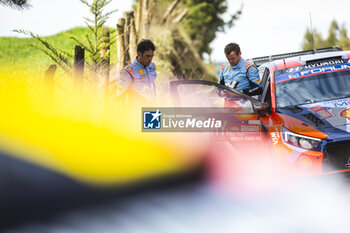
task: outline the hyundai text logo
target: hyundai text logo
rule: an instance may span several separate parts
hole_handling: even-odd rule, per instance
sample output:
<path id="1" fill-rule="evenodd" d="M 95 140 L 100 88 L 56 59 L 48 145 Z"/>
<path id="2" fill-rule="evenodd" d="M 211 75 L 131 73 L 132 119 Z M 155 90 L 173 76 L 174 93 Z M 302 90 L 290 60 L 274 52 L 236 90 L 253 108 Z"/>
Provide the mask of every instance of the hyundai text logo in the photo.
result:
<path id="1" fill-rule="evenodd" d="M 303 69 L 301 68 L 303 67 L 298 66 L 300 67 L 293 67 L 288 69 L 287 71 L 288 73 L 297 72 Z"/>

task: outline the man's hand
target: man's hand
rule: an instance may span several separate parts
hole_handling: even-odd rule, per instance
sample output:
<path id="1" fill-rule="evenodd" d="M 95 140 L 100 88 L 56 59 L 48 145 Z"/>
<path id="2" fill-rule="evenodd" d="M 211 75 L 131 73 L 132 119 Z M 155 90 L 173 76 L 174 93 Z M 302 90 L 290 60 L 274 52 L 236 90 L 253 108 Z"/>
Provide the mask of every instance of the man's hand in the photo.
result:
<path id="1" fill-rule="evenodd" d="M 258 95 L 262 94 L 262 88 L 260 86 L 256 86 L 256 87 L 243 90 L 243 93 L 250 96 Z"/>

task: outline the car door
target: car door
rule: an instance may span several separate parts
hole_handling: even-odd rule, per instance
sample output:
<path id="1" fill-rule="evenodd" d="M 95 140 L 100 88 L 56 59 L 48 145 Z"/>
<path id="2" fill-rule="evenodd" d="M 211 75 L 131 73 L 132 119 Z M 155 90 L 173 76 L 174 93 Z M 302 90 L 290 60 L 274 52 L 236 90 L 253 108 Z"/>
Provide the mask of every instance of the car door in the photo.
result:
<path id="1" fill-rule="evenodd" d="M 260 125 L 258 109 L 261 103 L 257 100 L 242 93 L 237 90 L 229 88 L 220 84 L 208 81 L 200 80 L 180 80 L 178 81 L 171 81 L 170 86 L 171 94 L 174 106 L 182 108 L 202 108 L 202 110 L 210 112 L 215 112 L 215 118 L 224 120 L 225 123 L 223 128 L 214 132 L 218 136 L 232 139 L 234 137 L 243 139 L 251 136 L 255 137 L 260 136 Z"/>
<path id="2" fill-rule="evenodd" d="M 179 80 L 170 82 L 170 88 L 173 104 L 177 107 L 187 107 L 228 108 L 241 107 L 241 109 L 237 108 L 232 111 L 233 112 L 248 114 L 252 115 L 252 117 L 256 119 L 257 115 L 255 108 L 259 101 L 242 93 L 235 89 L 230 88 L 217 83 L 212 82 L 203 80 Z"/>

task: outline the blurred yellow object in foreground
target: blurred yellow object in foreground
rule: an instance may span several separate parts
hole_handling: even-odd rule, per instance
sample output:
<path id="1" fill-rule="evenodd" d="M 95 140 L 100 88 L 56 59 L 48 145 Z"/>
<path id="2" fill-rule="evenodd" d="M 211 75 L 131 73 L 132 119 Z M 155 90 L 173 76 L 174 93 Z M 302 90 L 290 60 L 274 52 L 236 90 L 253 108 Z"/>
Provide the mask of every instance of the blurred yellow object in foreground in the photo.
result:
<path id="1" fill-rule="evenodd" d="M 187 169 L 193 165 L 197 160 L 189 157 L 196 149 L 182 143 L 178 137 L 168 134 L 141 133 L 141 108 L 123 110 L 114 98 L 98 98 L 96 92 L 89 90 L 84 90 L 85 95 L 80 96 L 78 102 L 72 87 L 72 80 L 65 76 L 66 80 L 61 77 L 59 85 L 55 86 L 52 98 L 47 94 L 43 84 L 43 78 L 34 74 L 27 73 L 0 71 L 0 99 L 1 103 L 0 126 L 0 150 L 7 152 L 23 160 L 31 162 L 58 172 L 85 183 L 96 185 L 111 185 L 140 180 Z"/>

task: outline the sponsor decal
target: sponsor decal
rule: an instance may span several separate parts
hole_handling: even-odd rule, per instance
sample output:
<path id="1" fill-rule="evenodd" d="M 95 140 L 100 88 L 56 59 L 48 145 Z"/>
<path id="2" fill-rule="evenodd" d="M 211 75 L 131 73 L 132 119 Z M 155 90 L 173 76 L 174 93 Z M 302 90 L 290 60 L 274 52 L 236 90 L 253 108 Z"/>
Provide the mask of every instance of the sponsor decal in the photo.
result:
<path id="1" fill-rule="evenodd" d="M 280 136 L 278 132 L 272 132 L 270 133 L 273 144 L 274 145 L 278 144 L 279 142 Z"/>
<path id="2" fill-rule="evenodd" d="M 347 163 L 345 164 L 345 168 L 350 169 L 350 155 L 347 160 Z"/>
<path id="3" fill-rule="evenodd" d="M 350 105 L 350 101 L 348 100 L 341 100 L 339 101 L 335 101 L 331 103 L 335 106 L 333 107 L 340 107 L 349 106 Z"/>
<path id="4" fill-rule="evenodd" d="M 349 61 L 347 60 L 331 60 L 329 61 L 325 61 L 313 63 L 301 66 L 294 67 L 286 69 L 284 72 L 289 73 L 297 72 L 302 70 L 309 69 L 318 68 L 316 67 L 331 66 L 340 64 L 344 64 L 344 63 Z"/>
<path id="5" fill-rule="evenodd" d="M 310 64 L 304 66 L 306 69 L 311 68 L 326 66 L 341 64 L 344 64 L 344 60 L 333 60 L 329 61 L 326 61 Z"/>
<path id="6" fill-rule="evenodd" d="M 320 116 L 326 119 L 334 116 L 333 115 L 333 114 L 322 107 L 321 106 L 317 106 L 315 107 L 309 108 Z"/>
<path id="7" fill-rule="evenodd" d="M 145 73 L 144 72 L 143 69 L 140 69 L 139 72 L 141 74 Z"/>
<path id="8" fill-rule="evenodd" d="M 228 69 L 229 71 L 231 68 L 231 66 L 229 66 Z"/>
<path id="9" fill-rule="evenodd" d="M 343 71 L 350 70 L 350 64 L 349 63 L 345 64 L 337 64 L 329 66 L 318 67 L 316 64 L 315 67 L 312 67 L 314 64 L 307 65 L 309 69 L 303 69 L 303 67 L 302 66 L 290 68 L 285 71 L 283 70 L 278 73 L 281 75 L 276 75 L 276 80 L 275 78 L 276 83 L 284 81 L 286 81 L 289 79 L 294 79 L 312 75 L 320 74 L 338 71 Z"/>
<path id="10" fill-rule="evenodd" d="M 229 82 L 226 82 L 226 86 L 227 86 L 233 89 L 236 88 L 239 82 L 237 81 L 233 81 Z"/>
<path id="11" fill-rule="evenodd" d="M 227 63 L 226 63 L 221 66 L 221 70 L 223 70 L 225 67 Z"/>
<path id="12" fill-rule="evenodd" d="M 322 67 L 313 69 L 305 70 L 299 72 L 295 72 L 294 74 L 288 76 L 289 79 L 294 78 L 296 78 L 309 75 L 316 74 L 331 72 L 336 71 L 346 70 L 350 69 L 350 64 L 344 64 L 342 65 L 338 65 Z"/>
<path id="13" fill-rule="evenodd" d="M 303 69 L 303 67 L 301 66 L 297 66 L 299 67 L 294 67 L 287 69 L 287 71 L 285 72 L 290 73 L 297 72 Z"/>
<path id="14" fill-rule="evenodd" d="M 122 76 L 125 76 L 125 72 L 124 73 L 123 71 Z"/>
<path id="15" fill-rule="evenodd" d="M 344 99 L 340 99 L 327 101 L 320 103 L 316 103 L 307 105 L 307 106 L 312 107 L 318 107 L 320 106 L 324 108 L 328 108 L 341 107 L 345 107 L 350 106 L 350 99 L 348 98 Z"/>
<path id="16" fill-rule="evenodd" d="M 340 115 L 341 117 L 346 118 L 348 118 L 346 119 L 350 121 L 350 109 L 346 109 L 344 110 L 340 113 Z"/>
<path id="17" fill-rule="evenodd" d="M 301 156 L 303 157 L 300 157 L 299 162 L 300 168 L 303 169 L 308 169 L 312 166 L 312 162 L 311 159 L 305 156 Z"/>
<path id="18" fill-rule="evenodd" d="M 258 132 L 262 131 L 260 129 L 260 124 L 241 124 L 241 132 Z"/>
<path id="19" fill-rule="evenodd" d="M 248 142 L 246 141 L 253 142 L 258 142 L 262 140 L 263 139 L 259 136 L 232 136 L 231 138 L 230 136 L 230 141 L 233 142 L 243 142 L 241 141 Z"/>

